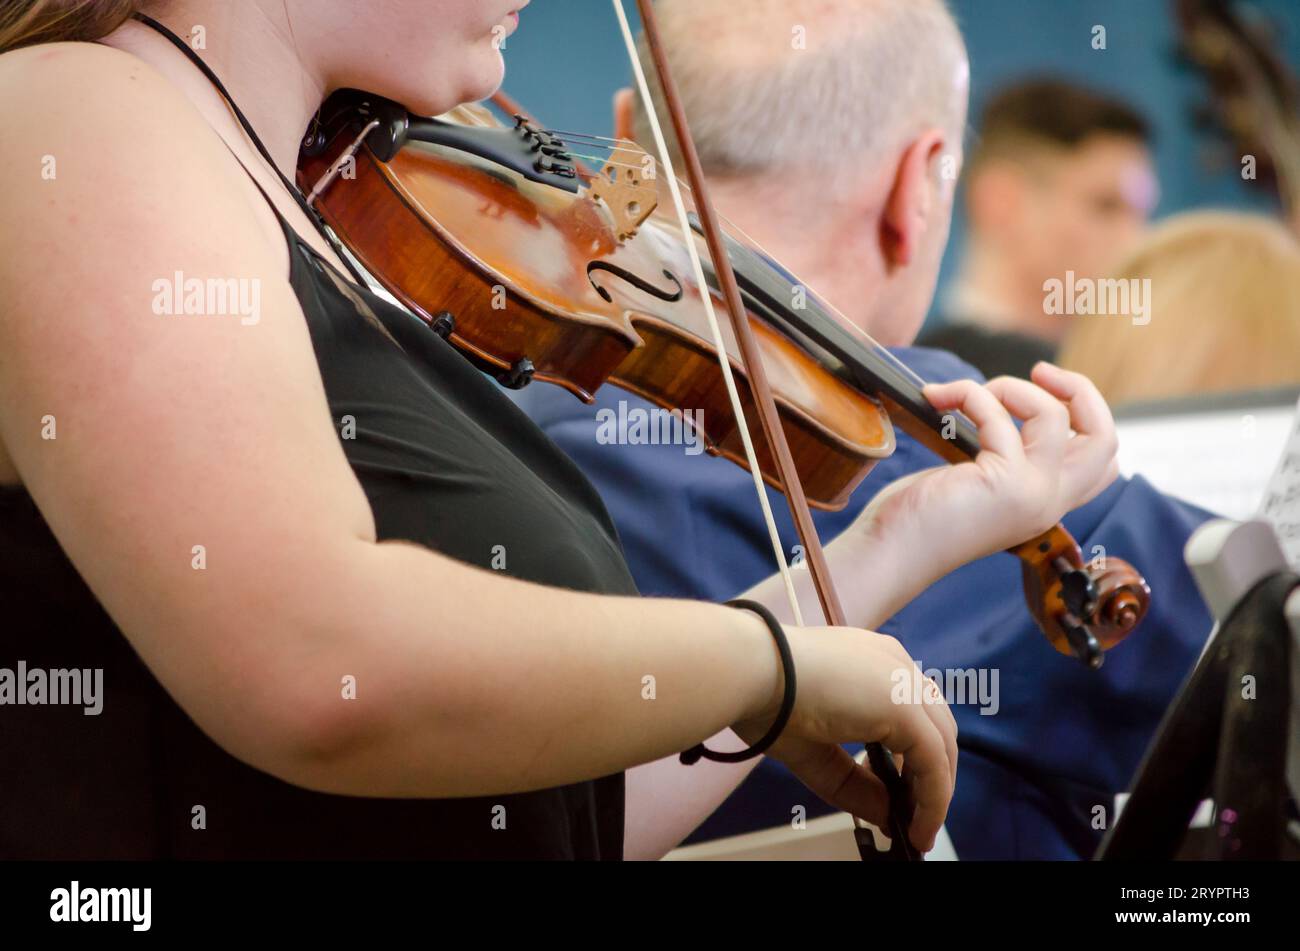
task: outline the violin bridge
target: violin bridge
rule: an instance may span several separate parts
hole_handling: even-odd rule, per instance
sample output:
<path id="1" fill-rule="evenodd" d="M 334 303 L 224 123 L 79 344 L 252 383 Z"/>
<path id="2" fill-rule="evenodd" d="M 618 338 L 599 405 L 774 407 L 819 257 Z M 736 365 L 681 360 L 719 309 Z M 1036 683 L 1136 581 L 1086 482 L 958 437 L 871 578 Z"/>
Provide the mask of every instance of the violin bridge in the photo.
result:
<path id="1" fill-rule="evenodd" d="M 658 197 L 653 160 L 644 152 L 630 144 L 614 149 L 605 165 L 586 185 L 588 196 L 602 203 L 611 215 L 619 241 L 624 242 L 635 236 L 641 226 L 657 208 Z"/>

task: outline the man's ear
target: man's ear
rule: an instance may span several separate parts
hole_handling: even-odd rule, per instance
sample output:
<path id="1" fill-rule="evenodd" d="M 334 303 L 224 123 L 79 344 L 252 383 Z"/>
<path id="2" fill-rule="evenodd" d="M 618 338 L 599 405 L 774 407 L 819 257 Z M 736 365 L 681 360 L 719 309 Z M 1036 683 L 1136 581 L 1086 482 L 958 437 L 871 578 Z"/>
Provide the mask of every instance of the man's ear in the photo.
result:
<path id="1" fill-rule="evenodd" d="M 634 129 L 635 93 L 633 89 L 625 87 L 618 90 L 615 94 L 613 100 L 614 137 L 620 139 L 634 139 Z"/>
<path id="2" fill-rule="evenodd" d="M 937 175 L 933 167 L 943 151 L 946 140 L 942 130 L 933 127 L 913 141 L 902 154 L 897 165 L 891 190 L 886 201 L 881 222 L 881 241 L 886 263 L 891 269 L 908 266 L 912 263 L 928 228 L 932 206 L 937 200 Z"/>

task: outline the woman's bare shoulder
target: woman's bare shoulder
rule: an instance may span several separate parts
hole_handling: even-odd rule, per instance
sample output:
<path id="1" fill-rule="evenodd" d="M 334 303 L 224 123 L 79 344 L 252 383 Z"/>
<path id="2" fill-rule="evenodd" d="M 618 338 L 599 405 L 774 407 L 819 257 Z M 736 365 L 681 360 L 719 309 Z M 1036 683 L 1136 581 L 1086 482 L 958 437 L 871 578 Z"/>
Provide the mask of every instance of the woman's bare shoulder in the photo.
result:
<path id="1" fill-rule="evenodd" d="M 21 48 L 0 55 L 0 113 L 5 114 L 10 155 L 31 145 L 50 144 L 45 152 L 58 158 L 52 146 L 110 149 L 119 142 L 138 150 L 141 145 L 181 135 L 180 144 L 207 151 L 220 144 L 213 137 L 185 135 L 205 127 L 202 118 L 182 92 L 145 61 L 124 51 L 95 42 L 60 42 Z"/>
<path id="2" fill-rule="evenodd" d="M 149 95 L 156 82 L 161 83 L 163 78 L 143 60 L 122 50 L 101 43 L 87 42 L 55 42 L 24 47 L 0 54 L 0 90 L 10 94 L 7 98 L 29 100 L 33 98 L 30 94 L 56 93 L 61 89 L 77 88 L 87 81 L 122 79 L 141 82 L 140 95 Z"/>
<path id="3" fill-rule="evenodd" d="M 70 42 L 27 47 L 0 55 L 0 114 L 5 116 L 5 135 L 0 138 L 0 167 L 6 168 L 11 200 L 0 214 L 0 247 L 16 243 L 18 253 L 33 256 L 54 245 L 74 254 L 76 234 L 90 228 L 122 230 L 148 212 L 151 232 L 127 236 L 131 243 L 211 239 L 214 234 L 263 246 L 268 242 L 243 195 L 244 182 L 235 175 L 226 147 L 185 93 L 145 61 L 129 53 L 100 44 Z"/>

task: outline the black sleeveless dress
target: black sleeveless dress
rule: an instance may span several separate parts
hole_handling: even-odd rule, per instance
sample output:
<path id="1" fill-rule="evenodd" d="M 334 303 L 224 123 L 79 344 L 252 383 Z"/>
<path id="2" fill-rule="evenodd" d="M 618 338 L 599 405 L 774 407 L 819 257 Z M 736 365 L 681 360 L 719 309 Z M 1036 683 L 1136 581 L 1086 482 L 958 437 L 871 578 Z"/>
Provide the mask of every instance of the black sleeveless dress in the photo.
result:
<path id="1" fill-rule="evenodd" d="M 103 711 L 87 717 L 80 706 L 0 704 L 0 858 L 490 858 L 621 859 L 623 829 L 623 775 L 530 793 L 452 800 L 391 800 L 320 794 L 289 785 L 234 759 L 204 735 L 151 675 L 66 558 L 28 493 L 0 488 L 0 669 L 103 668 Z M 560 450 L 484 376 L 414 317 L 344 278 L 279 219 L 291 252 L 291 283 L 306 317 L 336 430 L 373 511 L 379 538 L 412 541 L 466 562 L 540 583 L 588 592 L 636 594 L 611 521 L 593 487 Z M 429 591 L 427 609 L 431 628 L 454 590 Z M 532 619 L 524 614 L 512 635 L 531 637 Z"/>

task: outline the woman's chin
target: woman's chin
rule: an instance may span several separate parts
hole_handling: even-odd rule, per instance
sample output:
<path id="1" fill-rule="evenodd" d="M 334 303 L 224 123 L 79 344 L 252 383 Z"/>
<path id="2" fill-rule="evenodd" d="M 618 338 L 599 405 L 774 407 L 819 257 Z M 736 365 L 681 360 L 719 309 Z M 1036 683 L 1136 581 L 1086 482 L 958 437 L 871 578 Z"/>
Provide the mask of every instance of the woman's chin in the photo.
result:
<path id="1" fill-rule="evenodd" d="M 401 102 L 413 114 L 430 116 L 442 114 L 462 104 L 476 102 L 489 98 L 500 89 L 504 79 L 504 63 L 494 71 L 481 71 L 445 92 L 431 93 L 428 87 L 406 90 L 406 97 L 392 96 L 387 97 Z"/>
<path id="2" fill-rule="evenodd" d="M 463 94 L 462 102 L 477 102 L 488 98 L 495 94 L 503 85 L 506 73 L 505 62 L 499 51 L 494 51 L 493 60 L 484 70 L 481 79 Z"/>

